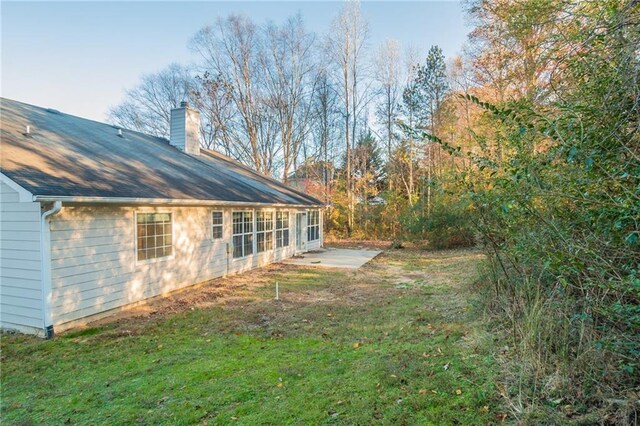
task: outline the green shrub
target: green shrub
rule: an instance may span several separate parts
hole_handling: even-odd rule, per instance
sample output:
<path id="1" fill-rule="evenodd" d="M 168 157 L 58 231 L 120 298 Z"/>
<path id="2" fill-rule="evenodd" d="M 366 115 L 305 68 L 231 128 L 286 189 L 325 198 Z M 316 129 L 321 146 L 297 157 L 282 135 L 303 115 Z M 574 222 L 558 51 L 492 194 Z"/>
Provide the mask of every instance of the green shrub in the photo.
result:
<path id="1" fill-rule="evenodd" d="M 462 199 L 456 199 L 452 197 L 441 197 L 436 199 L 431 211 L 423 220 L 428 246 L 434 249 L 447 249 L 463 247 L 470 247 L 475 245 L 475 236 L 474 225 L 472 221 L 472 208 L 469 202 Z"/>

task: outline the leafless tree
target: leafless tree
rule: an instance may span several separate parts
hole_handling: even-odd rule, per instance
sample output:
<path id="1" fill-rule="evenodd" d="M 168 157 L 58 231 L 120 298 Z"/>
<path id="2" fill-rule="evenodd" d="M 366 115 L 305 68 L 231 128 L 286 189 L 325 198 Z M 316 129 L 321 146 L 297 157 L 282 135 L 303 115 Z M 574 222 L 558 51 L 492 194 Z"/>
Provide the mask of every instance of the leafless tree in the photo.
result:
<path id="1" fill-rule="evenodd" d="M 401 99 L 401 61 L 400 46 L 398 41 L 393 39 L 388 39 L 379 46 L 374 57 L 374 75 L 381 97 L 376 112 L 377 117 L 381 125 L 384 126 L 384 135 L 386 140 L 387 158 L 391 158 L 395 137 L 395 123 L 397 119 L 399 106 Z"/>
<path id="2" fill-rule="evenodd" d="M 339 116 L 339 104 L 338 93 L 327 73 L 326 69 L 321 69 L 318 77 L 315 94 L 313 102 L 313 110 L 312 131 L 316 147 L 315 158 L 322 163 L 322 174 L 321 178 L 324 186 L 325 202 L 329 202 L 328 196 L 330 192 L 333 168 L 331 165 L 337 159 L 335 141 L 339 136 L 339 128 L 338 124 Z"/>
<path id="3" fill-rule="evenodd" d="M 291 167 L 295 168 L 300 150 L 310 131 L 310 121 L 312 117 L 312 100 L 316 86 L 318 65 L 315 59 L 315 36 L 306 31 L 300 14 L 290 18 L 282 25 L 268 24 L 265 29 L 265 47 L 261 60 L 264 72 L 268 106 L 273 113 L 278 125 L 282 165 L 283 180 L 286 184 Z"/>
<path id="4" fill-rule="evenodd" d="M 358 121 L 358 114 L 363 105 L 363 101 L 366 97 L 366 93 L 359 93 L 365 60 L 366 46 L 369 34 L 368 23 L 362 15 L 359 1 L 349 1 L 344 5 L 339 14 L 333 21 L 328 39 L 328 47 L 333 63 L 337 66 L 336 78 L 341 88 L 345 129 L 344 133 L 345 139 L 345 173 L 348 204 L 348 233 L 353 228 L 354 210 L 351 145 L 355 138 Z"/>
<path id="5" fill-rule="evenodd" d="M 259 61 L 262 46 L 259 28 L 248 17 L 232 15 L 226 18 L 219 18 L 214 26 L 208 26 L 197 32 L 191 43 L 194 50 L 200 54 L 203 60 L 203 70 L 216 77 L 216 90 L 218 96 L 225 95 L 233 106 L 234 112 L 224 117 L 231 120 L 224 127 L 224 140 L 234 157 L 252 166 L 261 173 L 269 174 L 274 141 L 270 140 L 272 125 L 261 122 L 268 117 L 262 104 L 265 93 L 264 84 L 261 84 L 263 70 Z M 229 144 L 232 139 L 234 144 Z"/>
<path id="6" fill-rule="evenodd" d="M 109 119 L 115 124 L 130 129 L 163 137 L 169 137 L 170 110 L 179 106 L 181 101 L 192 101 L 194 92 L 195 82 L 189 69 L 174 62 L 166 68 L 156 73 L 143 75 L 139 84 L 134 88 L 126 92 L 126 98 L 124 102 L 109 111 Z"/>

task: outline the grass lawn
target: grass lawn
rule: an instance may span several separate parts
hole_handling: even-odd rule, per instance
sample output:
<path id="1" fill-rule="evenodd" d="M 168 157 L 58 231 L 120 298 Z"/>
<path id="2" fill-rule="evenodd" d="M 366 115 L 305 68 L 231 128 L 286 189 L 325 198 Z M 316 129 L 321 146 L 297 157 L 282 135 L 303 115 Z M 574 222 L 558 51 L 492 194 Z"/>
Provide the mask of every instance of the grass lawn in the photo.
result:
<path id="1" fill-rule="evenodd" d="M 490 336 L 486 335 L 469 305 L 468 284 L 476 278 L 475 266 L 482 258 L 474 251 L 425 252 L 416 250 L 390 250 L 356 272 L 277 265 L 211 283 L 165 299 L 101 325 L 60 335 L 50 341 L 15 335 L 2 335 L 1 406 L 2 424 L 363 424 L 488 424 L 499 418 L 494 381 L 495 367 Z M 282 301 L 273 300 L 275 282 L 279 282 Z"/>

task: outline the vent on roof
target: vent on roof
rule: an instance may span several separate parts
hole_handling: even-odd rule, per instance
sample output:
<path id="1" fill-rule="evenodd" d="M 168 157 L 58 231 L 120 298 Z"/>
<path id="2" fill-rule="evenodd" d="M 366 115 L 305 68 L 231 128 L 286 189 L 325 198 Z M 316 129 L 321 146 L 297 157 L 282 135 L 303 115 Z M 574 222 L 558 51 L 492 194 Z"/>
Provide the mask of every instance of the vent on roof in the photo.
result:
<path id="1" fill-rule="evenodd" d="M 53 114 L 60 114 L 60 111 L 55 109 L 49 108 L 47 108 L 46 111 Z"/>
<path id="2" fill-rule="evenodd" d="M 123 134 L 122 129 L 119 128 L 117 134 L 118 136 L 122 138 L 124 137 Z"/>

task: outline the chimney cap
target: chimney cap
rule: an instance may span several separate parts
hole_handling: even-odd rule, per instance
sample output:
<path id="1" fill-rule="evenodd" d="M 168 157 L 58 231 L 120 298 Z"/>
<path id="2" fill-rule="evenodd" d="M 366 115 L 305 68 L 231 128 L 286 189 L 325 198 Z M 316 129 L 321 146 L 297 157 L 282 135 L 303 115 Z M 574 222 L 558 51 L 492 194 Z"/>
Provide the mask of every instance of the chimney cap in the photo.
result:
<path id="1" fill-rule="evenodd" d="M 180 107 L 184 108 L 189 107 L 189 105 L 188 101 L 181 101 L 180 103 Z"/>

